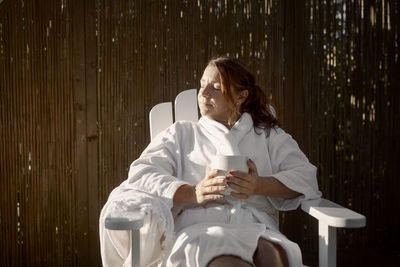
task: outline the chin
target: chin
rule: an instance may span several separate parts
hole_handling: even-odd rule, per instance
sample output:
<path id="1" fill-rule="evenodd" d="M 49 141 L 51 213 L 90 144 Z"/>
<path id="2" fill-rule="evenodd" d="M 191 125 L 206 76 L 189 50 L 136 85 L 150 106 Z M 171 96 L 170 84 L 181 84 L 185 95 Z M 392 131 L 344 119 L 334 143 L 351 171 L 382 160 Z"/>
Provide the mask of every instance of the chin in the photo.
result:
<path id="1" fill-rule="evenodd" d="M 210 112 L 204 111 L 200 111 L 200 114 L 203 116 L 210 116 Z"/>
<path id="2" fill-rule="evenodd" d="M 201 115 L 205 116 L 208 115 L 212 114 L 212 110 L 208 108 L 204 107 L 199 109 L 201 110 L 200 111 Z"/>

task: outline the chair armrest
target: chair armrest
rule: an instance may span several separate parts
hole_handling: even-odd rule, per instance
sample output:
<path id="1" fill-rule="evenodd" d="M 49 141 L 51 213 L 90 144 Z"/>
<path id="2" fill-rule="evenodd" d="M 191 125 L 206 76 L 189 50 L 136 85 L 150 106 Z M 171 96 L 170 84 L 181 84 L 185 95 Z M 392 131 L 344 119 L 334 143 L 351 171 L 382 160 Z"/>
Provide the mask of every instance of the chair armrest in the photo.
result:
<path id="1" fill-rule="evenodd" d="M 111 214 L 105 218 L 105 228 L 112 230 L 131 230 L 131 265 L 134 267 L 139 267 L 141 262 L 140 247 L 140 229 L 144 223 L 144 215 L 139 209 L 134 211 L 125 211 Z"/>
<path id="2" fill-rule="evenodd" d="M 130 230 L 139 229 L 143 226 L 144 222 L 144 215 L 141 211 L 137 210 L 138 211 L 126 211 L 118 213 L 115 213 L 105 218 L 105 226 L 107 229 L 114 230 Z"/>
<path id="3" fill-rule="evenodd" d="M 341 206 L 333 202 L 323 198 L 303 201 L 301 205 L 302 210 L 319 220 L 332 227 L 354 228 L 358 228 L 366 226 L 366 217 L 362 215 L 351 210 Z"/>

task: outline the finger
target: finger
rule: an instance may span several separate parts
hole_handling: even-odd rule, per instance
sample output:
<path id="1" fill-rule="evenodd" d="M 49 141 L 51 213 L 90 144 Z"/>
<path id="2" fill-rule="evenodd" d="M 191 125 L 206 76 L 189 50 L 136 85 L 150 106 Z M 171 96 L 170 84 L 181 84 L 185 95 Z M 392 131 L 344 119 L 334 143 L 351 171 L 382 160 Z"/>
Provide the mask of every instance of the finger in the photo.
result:
<path id="1" fill-rule="evenodd" d="M 220 170 L 219 170 L 213 169 L 215 170 L 211 170 L 206 174 L 206 178 L 209 179 L 213 178 L 214 177 L 218 176 L 218 175 L 220 172 Z"/>
<path id="2" fill-rule="evenodd" d="M 224 176 L 216 176 L 216 177 L 208 179 L 209 180 L 204 181 L 203 185 L 206 186 L 216 186 L 220 185 L 221 186 L 226 185 L 226 177 Z"/>
<path id="3" fill-rule="evenodd" d="M 234 179 L 244 181 L 242 182 L 250 183 L 253 178 L 252 176 L 249 176 L 249 174 L 240 172 L 232 171 L 226 177 L 227 181 L 233 181 Z"/>
<path id="4" fill-rule="evenodd" d="M 228 184 L 235 184 L 242 187 L 248 188 L 251 184 L 248 180 L 243 179 L 232 176 L 227 176 L 227 180 Z"/>
<path id="5" fill-rule="evenodd" d="M 257 173 L 257 168 L 254 162 L 250 159 L 247 161 L 247 164 L 249 168 L 249 172 L 250 174 L 255 173 Z"/>
<path id="6" fill-rule="evenodd" d="M 204 200 L 216 200 L 221 199 L 225 197 L 223 194 L 208 194 L 210 195 L 205 195 L 204 198 Z"/>
<path id="7" fill-rule="evenodd" d="M 249 191 L 248 188 L 238 185 L 237 185 L 233 183 L 228 183 L 228 186 L 233 190 L 239 193 L 247 193 Z"/>
<path id="8" fill-rule="evenodd" d="M 222 191 L 226 190 L 227 186 L 210 186 L 206 187 L 203 187 L 202 192 L 203 195 L 218 193 Z"/>
<path id="9" fill-rule="evenodd" d="M 241 193 L 231 192 L 231 196 L 239 199 L 248 199 L 248 195 L 247 195 L 243 193 Z"/>
<path id="10" fill-rule="evenodd" d="M 248 173 L 241 172 L 239 171 L 231 170 L 227 176 L 227 177 L 231 177 L 234 176 L 239 178 L 247 180 L 248 178 L 246 179 L 246 178 L 248 175 Z"/>

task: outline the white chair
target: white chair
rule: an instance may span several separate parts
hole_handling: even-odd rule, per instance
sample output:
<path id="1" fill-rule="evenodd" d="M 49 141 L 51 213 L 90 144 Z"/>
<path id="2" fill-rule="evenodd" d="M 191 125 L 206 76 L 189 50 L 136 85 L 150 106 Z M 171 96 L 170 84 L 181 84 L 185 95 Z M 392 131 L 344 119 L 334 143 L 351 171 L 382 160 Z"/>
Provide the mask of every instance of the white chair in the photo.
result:
<path id="1" fill-rule="evenodd" d="M 319 224 L 319 267 L 331 267 L 336 266 L 336 228 L 357 228 L 364 227 L 366 223 L 366 218 L 362 215 L 323 198 L 313 200 L 303 201 L 301 206 L 302 210 L 317 219 Z M 139 211 L 135 212 L 126 212 L 105 218 L 105 228 L 112 230 L 131 230 L 132 239 L 132 248 L 132 266 L 140 266 L 139 250 L 140 246 L 139 230 L 143 225 L 143 215 Z M 185 120 L 192 121 L 198 121 L 197 94 L 197 89 L 192 89 L 181 92 L 175 99 L 175 121 Z M 168 102 L 155 105 L 150 112 L 150 134 L 152 139 L 159 133 L 173 123 L 173 118 L 172 103 Z"/>

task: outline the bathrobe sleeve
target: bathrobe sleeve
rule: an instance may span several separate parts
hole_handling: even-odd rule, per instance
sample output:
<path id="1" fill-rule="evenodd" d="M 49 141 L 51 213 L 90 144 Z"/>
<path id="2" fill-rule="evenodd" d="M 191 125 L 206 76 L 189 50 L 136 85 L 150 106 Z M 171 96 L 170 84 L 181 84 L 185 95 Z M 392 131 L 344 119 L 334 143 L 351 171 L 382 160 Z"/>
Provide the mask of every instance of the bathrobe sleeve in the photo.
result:
<path id="1" fill-rule="evenodd" d="M 143 152 L 140 157 L 131 164 L 126 185 L 145 192 L 161 197 L 171 209 L 173 202 L 173 197 L 177 189 L 181 186 L 188 183 L 176 177 L 182 172 L 181 159 L 182 154 L 180 147 L 180 142 L 185 143 L 179 138 L 184 138 L 181 128 L 175 124 L 174 124 L 158 135 L 148 146 Z"/>
<path id="2" fill-rule="evenodd" d="M 270 130 L 269 145 L 269 151 L 273 174 L 272 176 L 277 179 L 289 188 L 302 194 L 301 196 L 291 199 L 287 199 L 275 197 L 268 197 L 276 209 L 281 210 L 289 210 L 296 209 L 302 200 L 317 198 L 321 196 L 321 193 L 318 189 L 318 185 L 316 177 L 317 168 L 311 164 L 299 147 L 296 141 L 289 135 L 279 128 Z"/>

